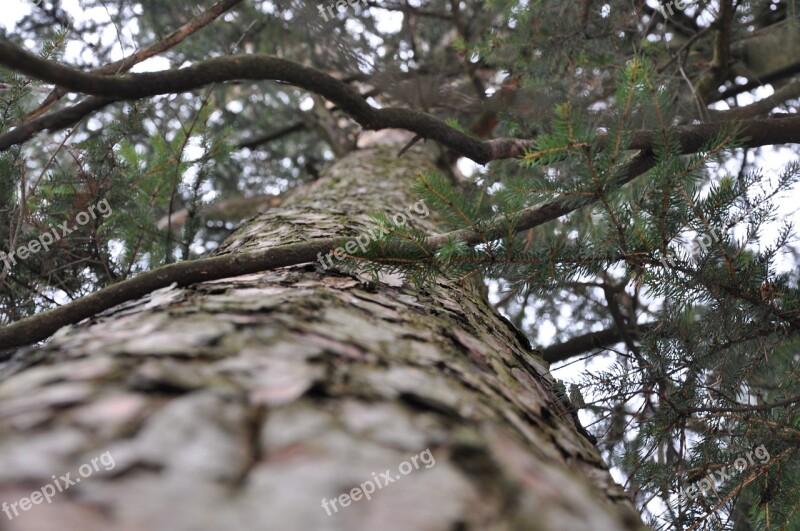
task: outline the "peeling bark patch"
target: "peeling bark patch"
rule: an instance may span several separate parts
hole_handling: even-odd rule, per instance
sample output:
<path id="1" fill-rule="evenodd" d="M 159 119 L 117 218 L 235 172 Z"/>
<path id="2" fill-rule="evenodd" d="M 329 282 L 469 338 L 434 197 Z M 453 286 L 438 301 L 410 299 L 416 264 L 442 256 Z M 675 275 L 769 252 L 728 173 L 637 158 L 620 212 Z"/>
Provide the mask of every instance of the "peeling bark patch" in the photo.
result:
<path id="1" fill-rule="evenodd" d="M 45 511 L 48 521 L 77 517 L 75 528 L 130 529 L 334 529 L 500 529 L 602 531 L 636 530 L 635 511 L 592 447 L 560 411 L 548 380 L 548 369 L 511 328 L 466 287 L 444 280 L 421 291 L 392 279 L 377 283 L 310 264 L 160 291 L 116 308 L 56 335 L 51 341 L 0 366 L 0 486 L 0 496 L 16 490 L 22 482 L 44 485 L 52 474 L 73 468 L 87 456 L 109 450 L 116 461 L 115 475 L 81 483 Z M 351 235 L 369 224 L 368 212 L 413 204 L 408 192 L 416 170 L 430 166 L 430 160 L 415 149 L 397 160 L 395 148 L 369 150 L 335 165 L 326 176 L 285 204 L 286 210 L 271 209 L 242 226 L 219 250 L 219 254 L 337 235 Z M 437 462 L 431 469 L 422 468 L 328 518 L 319 500 L 335 498 L 425 449 L 430 447 Z M 414 220 L 423 230 L 436 231 L 436 215 Z"/>

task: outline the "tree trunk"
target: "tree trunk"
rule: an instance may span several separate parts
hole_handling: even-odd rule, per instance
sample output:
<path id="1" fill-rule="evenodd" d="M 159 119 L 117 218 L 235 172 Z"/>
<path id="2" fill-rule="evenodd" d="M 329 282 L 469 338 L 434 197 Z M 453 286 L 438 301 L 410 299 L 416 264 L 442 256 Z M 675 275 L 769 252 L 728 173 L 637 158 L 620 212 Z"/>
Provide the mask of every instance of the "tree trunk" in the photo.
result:
<path id="1" fill-rule="evenodd" d="M 641 520 L 622 489 L 615 484 L 593 445 L 579 433 L 567 408 L 554 395 L 546 364 L 532 352 L 524 337 L 463 284 L 443 281 L 419 290 L 390 276 L 376 282 L 312 264 L 158 291 L 62 331 L 42 347 L 22 351 L 0 367 L 0 501 L 6 502 L 0 520 L 2 529 L 256 530 L 357 529 L 502 529 L 615 531 L 642 528 Z M 432 167 L 434 156 L 416 148 L 397 159 L 397 148 L 374 146 L 351 154 L 282 205 L 247 222 L 229 238 L 219 252 L 242 252 L 337 235 L 359 236 L 371 225 L 365 213 L 383 210 L 391 215 L 411 207 L 410 220 L 424 230 L 437 232 L 436 212 L 428 216 L 409 190 L 418 170 Z"/>

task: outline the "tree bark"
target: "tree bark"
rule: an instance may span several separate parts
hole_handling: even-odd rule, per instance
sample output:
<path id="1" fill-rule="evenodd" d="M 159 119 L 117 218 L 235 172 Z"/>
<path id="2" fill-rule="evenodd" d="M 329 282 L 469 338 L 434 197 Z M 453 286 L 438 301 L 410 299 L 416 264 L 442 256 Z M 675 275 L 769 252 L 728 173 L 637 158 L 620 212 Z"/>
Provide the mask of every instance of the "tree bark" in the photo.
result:
<path id="1" fill-rule="evenodd" d="M 390 275 L 375 281 L 314 263 L 178 288 L 163 289 L 62 330 L 46 345 L 21 351 L 0 366 L 0 501 L 12 505 L 68 473 L 82 480 L 42 503 L 0 515 L 1 529 L 160 529 L 171 530 L 334 529 L 495 529 L 616 531 L 643 528 L 637 511 L 602 463 L 597 449 L 578 431 L 568 408 L 554 395 L 547 367 L 518 332 L 465 284 L 443 280 L 420 290 Z M 398 147 L 373 146 L 353 153 L 330 168 L 321 179 L 244 224 L 225 243 L 218 253 L 245 252 L 324 237 L 361 235 L 372 226 L 365 214 L 381 210 L 393 215 L 417 203 L 410 191 L 416 172 L 433 166 L 434 155 L 417 147 L 398 159 Z M 444 232 L 435 215 L 412 210 L 409 221 L 429 232 Z M 339 500 L 355 488 L 369 491 L 368 481 L 378 482 L 371 499 Z M 87 476 L 82 465 L 106 456 Z"/>

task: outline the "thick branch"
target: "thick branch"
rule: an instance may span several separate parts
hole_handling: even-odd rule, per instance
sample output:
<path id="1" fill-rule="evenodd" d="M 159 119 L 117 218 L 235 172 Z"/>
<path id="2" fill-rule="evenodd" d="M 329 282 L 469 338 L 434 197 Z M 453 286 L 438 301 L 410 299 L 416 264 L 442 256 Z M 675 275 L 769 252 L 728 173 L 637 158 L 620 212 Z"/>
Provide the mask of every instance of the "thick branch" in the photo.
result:
<path id="1" fill-rule="evenodd" d="M 686 154 L 698 152 L 703 147 L 726 131 L 730 131 L 735 125 L 736 135 L 740 142 L 741 147 L 756 147 L 800 142 L 800 114 L 788 117 L 766 118 L 748 120 L 697 124 L 674 127 L 670 132 L 675 135 L 680 143 L 682 153 Z M 657 131 L 643 131 L 634 134 L 628 149 L 652 149 L 657 136 L 663 136 L 663 132 Z M 600 147 L 604 146 L 601 140 Z"/>
<path id="2" fill-rule="evenodd" d="M 768 113 L 777 107 L 790 100 L 797 99 L 800 95 L 800 78 L 795 78 L 769 96 L 743 107 L 739 107 L 724 111 L 710 111 L 710 120 L 717 121 L 743 119 L 748 118 L 752 118 L 758 115 Z"/>
<path id="3" fill-rule="evenodd" d="M 579 209 L 593 203 L 599 199 L 599 195 L 587 196 L 578 197 L 570 196 L 560 197 L 525 209 L 518 213 L 518 219 L 514 229 L 516 233 L 530 229 Z M 507 227 L 501 218 L 492 224 L 495 229 L 481 233 L 468 229 L 462 229 L 428 239 L 428 243 L 431 248 L 436 248 L 451 239 L 462 241 L 471 245 L 478 245 L 488 239 L 492 240 L 506 237 L 508 233 Z M 656 165 L 656 157 L 649 151 L 642 150 L 629 160 L 620 171 L 618 176 L 611 188 L 617 188 L 627 183 Z"/>
<path id="4" fill-rule="evenodd" d="M 0 349 L 24 345 L 44 339 L 63 326 L 74 323 L 120 303 L 146 294 L 176 282 L 182 286 L 197 282 L 241 275 L 268 269 L 315 261 L 319 252 L 326 254 L 343 240 L 325 239 L 302 244 L 283 246 L 250 255 L 235 255 L 203 259 L 175 264 L 143 273 L 133 278 L 106 288 L 56 309 L 29 317 L 0 329 Z M 596 201 L 599 196 L 588 196 L 580 198 L 562 197 L 520 211 L 514 231 L 522 232 L 579 209 Z M 751 134 L 745 145 L 752 147 L 763 145 L 800 142 L 800 117 L 761 120 L 742 128 Z M 452 238 L 474 246 L 481 243 L 487 238 L 496 239 L 507 237 L 507 228 L 499 219 L 494 230 L 482 235 L 466 228 L 430 238 L 427 243 L 431 251 Z M 654 167 L 657 161 L 651 150 L 641 150 L 621 168 L 612 187 L 618 188 Z M 710 138 L 718 134 L 719 124 L 702 124 L 678 129 L 684 132 L 683 149 L 688 153 L 693 146 L 698 149 Z M 635 141 L 642 142 L 645 137 L 638 135 Z M 770 128 L 766 127 L 766 123 L 777 124 Z"/>
<path id="5" fill-rule="evenodd" d="M 193 283 L 248 274 L 260 271 L 316 261 L 318 253 L 326 254 L 342 243 L 343 239 L 316 239 L 307 243 L 282 246 L 258 253 L 248 254 L 234 254 L 172 264 L 139 274 L 135 277 L 107 287 L 58 308 L 37 314 L 0 328 L 0 350 L 29 344 L 46 338 L 63 326 L 74 323 L 128 300 L 143 296 L 153 291 L 170 285 L 174 282 L 183 287 Z M 523 210 L 516 228 L 517 232 L 527 230 L 575 210 L 596 200 L 591 198 L 578 201 L 571 197 L 557 199 Z M 428 239 L 428 244 L 431 251 L 451 238 L 462 240 L 471 245 L 482 243 L 485 236 L 469 230 L 459 230 Z M 640 153 L 629 162 L 621 184 L 650 169 L 655 163 L 655 157 L 649 153 Z M 502 220 L 498 220 L 498 228 L 491 234 L 491 238 L 501 238 L 507 235 Z"/>
<path id="6" fill-rule="evenodd" d="M 545 348 L 541 351 L 540 355 L 546 362 L 553 363 L 563 361 L 590 351 L 596 349 L 604 348 L 623 341 L 622 335 L 617 327 L 613 327 L 605 330 L 589 333 L 574 337 L 561 343 L 557 343 Z M 627 331 L 635 338 L 637 337 L 637 331 L 645 332 L 655 327 L 658 323 L 653 322 L 637 326 L 637 330 L 631 329 Z"/>
<path id="7" fill-rule="evenodd" d="M 504 139 L 482 142 L 460 132 L 428 114 L 404 109 L 374 109 L 357 92 L 344 83 L 319 71 L 281 59 L 263 56 L 236 56 L 213 59 L 181 70 L 132 75 L 121 78 L 111 78 L 83 73 L 39 58 L 9 43 L 0 41 L 0 63 L 32 76 L 73 89 L 115 99 L 144 97 L 158 94 L 184 91 L 211 83 L 233 79 L 271 79 L 284 81 L 321 94 L 338 105 L 367 129 L 402 128 L 435 140 L 479 162 L 519 156 L 531 144 L 528 140 Z M 176 282 L 181 285 L 314 261 L 319 252 L 326 253 L 340 242 L 328 239 L 271 249 L 262 253 L 217 257 L 170 265 L 111 286 L 54 310 L 33 316 L 0 329 L 0 348 L 19 346 L 44 339 L 61 327 L 88 317 L 122 302 L 138 297 Z M 741 123 L 739 130 L 747 147 L 800 142 L 800 116 L 787 118 L 752 120 Z M 596 195 L 582 198 L 563 197 L 523 210 L 517 220 L 516 231 L 525 231 L 597 201 Z M 657 132 L 641 132 L 634 136 L 631 148 L 641 149 L 621 170 L 612 186 L 619 187 L 652 168 L 657 161 L 651 151 Z M 685 126 L 674 129 L 684 154 L 696 151 L 732 124 L 716 123 Z M 496 229 L 487 235 L 464 229 L 431 238 L 429 244 L 432 250 L 451 238 L 470 244 L 480 244 L 487 236 L 494 240 L 508 234 L 503 223 L 498 223 Z"/>
<path id="8" fill-rule="evenodd" d="M 175 283 L 179 286 L 187 286 L 194 283 L 248 274 L 270 269 L 315 261 L 318 253 L 325 253 L 343 243 L 343 239 L 330 238 L 312 241 L 307 243 L 286 245 L 256 253 L 237 253 L 172 264 L 141 273 L 134 277 L 109 286 L 60 307 L 35 315 L 0 328 L 0 350 L 24 345 L 45 339 L 61 327 L 72 324 L 126 301 L 134 299 Z"/>
<path id="9" fill-rule="evenodd" d="M 287 135 L 306 129 L 306 124 L 302 122 L 298 122 L 294 124 L 283 128 L 277 131 L 265 134 L 264 135 L 240 142 L 236 147 L 240 149 L 254 149 L 263 144 L 280 138 Z"/>
<path id="10" fill-rule="evenodd" d="M 90 97 L 77 104 L 23 123 L 4 135 L 0 135 L 0 153 L 14 146 L 25 142 L 42 130 L 57 131 L 72 126 L 88 115 L 118 100 L 112 98 Z"/>
<path id="11" fill-rule="evenodd" d="M 84 73 L 40 58 L 10 43 L 0 41 L 0 64 L 30 76 L 78 91 L 115 100 L 142 98 L 162 94 L 188 91 L 212 83 L 239 79 L 283 81 L 321 95 L 334 103 L 366 129 L 375 130 L 390 128 L 406 129 L 426 138 L 430 138 L 479 163 L 485 164 L 493 160 L 518 157 L 534 145 L 532 140 L 507 138 L 481 141 L 453 128 L 430 114 L 409 109 L 395 108 L 376 109 L 369 105 L 362 95 L 345 83 L 317 70 L 283 59 L 259 55 L 244 55 L 215 58 L 186 68 L 153 73 L 132 74 L 122 77 L 110 77 Z M 745 146 L 751 147 L 800 141 L 800 116 L 785 118 L 749 120 L 738 123 L 739 135 L 745 139 Z M 676 127 L 672 132 L 677 136 L 684 153 L 696 152 L 727 128 L 732 128 L 735 122 L 719 122 Z M 646 131 L 635 134 L 629 149 L 652 149 L 658 131 Z"/>
<path id="12" fill-rule="evenodd" d="M 697 84 L 697 94 L 706 106 L 713 95 L 717 91 L 717 87 L 728 77 L 729 68 L 731 37 L 731 28 L 733 21 L 735 8 L 733 0 L 720 0 L 719 15 L 716 22 L 717 28 L 715 32 L 713 57 L 710 68 Z"/>
<path id="13" fill-rule="evenodd" d="M 278 207 L 284 198 L 282 195 L 261 195 L 246 197 L 233 197 L 199 207 L 199 217 L 204 220 L 227 221 L 241 220 L 272 208 Z M 170 228 L 174 231 L 181 229 L 190 215 L 188 208 L 183 208 L 168 216 L 164 216 L 156 222 L 156 228 L 163 231 Z"/>
<path id="14" fill-rule="evenodd" d="M 85 73 L 38 57 L 6 41 L 0 41 L 0 65 L 41 80 L 78 92 L 114 99 L 138 99 L 162 94 L 186 92 L 209 84 L 238 79 L 283 81 L 321 95 L 334 103 L 366 129 L 375 130 L 390 128 L 406 129 L 433 140 L 479 163 L 484 164 L 497 159 L 518 157 L 534 144 L 529 140 L 511 139 L 478 140 L 449 126 L 437 118 L 424 112 L 398 108 L 377 109 L 370 106 L 358 92 L 343 82 L 317 70 L 283 59 L 260 55 L 244 55 L 215 58 L 186 68 L 153 73 L 132 74 L 122 77 L 110 77 Z"/>

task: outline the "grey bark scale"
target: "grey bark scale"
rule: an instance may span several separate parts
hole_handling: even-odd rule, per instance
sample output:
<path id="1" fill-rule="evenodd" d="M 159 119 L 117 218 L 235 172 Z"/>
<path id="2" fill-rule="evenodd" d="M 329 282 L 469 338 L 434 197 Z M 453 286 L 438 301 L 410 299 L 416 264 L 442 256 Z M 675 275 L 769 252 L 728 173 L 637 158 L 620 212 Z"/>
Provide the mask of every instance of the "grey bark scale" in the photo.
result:
<path id="1" fill-rule="evenodd" d="M 618 531 L 643 527 L 636 510 L 551 391 L 546 366 L 511 328 L 466 287 L 444 281 L 421 291 L 390 278 L 377 283 L 311 264 L 159 291 L 62 331 L 42 347 L 27 349 L 0 366 L 0 501 L 16 501 L 49 482 L 106 451 L 114 457 L 115 467 L 98 471 L 62 493 L 10 520 L 0 513 L 0 529 L 158 529 L 171 530 L 332 529 L 493 529 Z M 392 214 L 415 203 L 410 184 L 418 170 L 432 167 L 433 156 L 415 148 L 398 160 L 396 148 L 374 147 L 352 154 L 330 168 L 322 179 L 271 210 L 246 222 L 218 251 L 232 253 L 339 235 L 356 235 L 369 226 L 366 213 L 383 209 Z M 416 470 L 329 516 L 320 505 L 389 470 L 429 448 L 436 464 Z M 434 212 L 427 219 L 413 218 L 422 229 L 437 231 Z"/>

